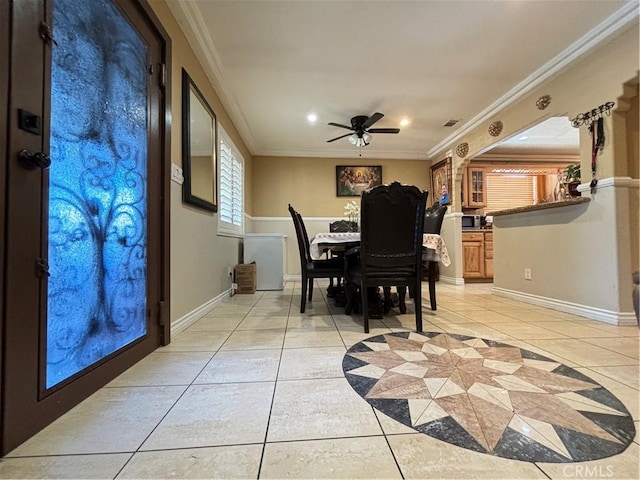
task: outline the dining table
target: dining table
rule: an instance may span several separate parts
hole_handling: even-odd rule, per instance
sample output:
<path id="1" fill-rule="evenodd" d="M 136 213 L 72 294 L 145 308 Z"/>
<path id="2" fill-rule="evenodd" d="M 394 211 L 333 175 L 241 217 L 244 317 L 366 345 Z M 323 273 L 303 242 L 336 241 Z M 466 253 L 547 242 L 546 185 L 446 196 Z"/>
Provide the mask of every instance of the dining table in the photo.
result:
<path id="1" fill-rule="evenodd" d="M 320 259 L 327 251 L 332 250 L 342 251 L 353 246 L 359 245 L 360 241 L 360 232 L 322 232 L 315 235 L 310 242 L 310 254 L 313 259 Z M 423 247 L 427 248 L 426 255 L 426 260 L 439 262 L 446 266 L 450 265 L 451 262 L 444 239 L 439 234 L 423 233 Z"/>
<path id="2" fill-rule="evenodd" d="M 322 232 L 317 234 L 310 240 L 310 254 L 313 259 L 319 259 L 329 251 L 339 254 L 360 244 L 360 232 Z M 439 234 L 424 233 L 422 245 L 425 249 L 422 260 L 430 264 L 429 271 L 430 297 L 432 310 L 436 310 L 435 299 L 435 274 L 438 261 L 447 267 L 451 262 L 445 242 Z M 369 306 L 370 318 L 382 318 L 382 311 L 378 310 L 378 305 L 370 302 Z M 385 304 L 384 311 L 388 313 L 390 302 L 390 293 L 388 288 L 385 288 Z M 404 302 L 404 289 L 398 291 L 400 305 L 402 314 L 406 309 Z M 332 287 L 332 295 L 341 299 L 340 304 L 347 299 L 342 299 L 343 295 L 335 293 Z"/>

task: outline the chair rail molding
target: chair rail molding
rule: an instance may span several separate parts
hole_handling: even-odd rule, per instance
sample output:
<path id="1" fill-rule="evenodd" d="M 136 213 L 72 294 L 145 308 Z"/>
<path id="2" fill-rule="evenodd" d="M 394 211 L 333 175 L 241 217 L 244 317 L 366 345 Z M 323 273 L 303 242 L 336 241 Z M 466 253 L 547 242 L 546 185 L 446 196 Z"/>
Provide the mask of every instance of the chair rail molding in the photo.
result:
<path id="1" fill-rule="evenodd" d="M 621 188 L 640 188 L 640 179 L 634 179 L 630 177 L 610 177 L 598 180 L 598 182 L 596 186 L 596 190 L 604 188 L 614 187 Z M 578 192 L 588 192 L 591 190 L 590 183 L 582 183 L 577 188 Z"/>

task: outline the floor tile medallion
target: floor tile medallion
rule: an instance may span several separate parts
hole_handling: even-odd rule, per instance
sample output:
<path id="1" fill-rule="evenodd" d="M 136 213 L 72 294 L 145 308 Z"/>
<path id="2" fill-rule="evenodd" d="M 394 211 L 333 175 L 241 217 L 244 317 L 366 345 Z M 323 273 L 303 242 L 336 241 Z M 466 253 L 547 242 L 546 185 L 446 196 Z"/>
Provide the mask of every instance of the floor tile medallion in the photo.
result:
<path id="1" fill-rule="evenodd" d="M 530 462 L 577 462 L 607 457 L 624 451 L 635 436 L 634 421 L 625 406 L 611 393 L 592 379 L 560 363 L 535 353 L 499 342 L 458 334 L 399 332 L 371 337 L 356 344 L 347 352 L 343 360 L 343 372 L 354 390 L 374 407 L 397 421 L 429 436 L 475 451 Z"/>

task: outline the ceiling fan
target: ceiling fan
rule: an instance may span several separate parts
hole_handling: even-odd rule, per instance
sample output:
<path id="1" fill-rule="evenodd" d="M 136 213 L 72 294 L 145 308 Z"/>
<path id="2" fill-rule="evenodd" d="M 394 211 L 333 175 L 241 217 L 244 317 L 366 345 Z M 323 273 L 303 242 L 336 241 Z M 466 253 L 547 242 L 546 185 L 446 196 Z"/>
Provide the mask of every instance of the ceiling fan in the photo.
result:
<path id="1" fill-rule="evenodd" d="M 351 118 L 351 126 L 347 126 L 329 121 L 328 125 L 347 129 L 356 133 L 348 133 L 326 141 L 329 143 L 338 140 L 342 138 L 349 137 L 349 142 L 358 147 L 369 145 L 371 137 L 371 134 L 379 133 L 396 134 L 400 132 L 400 128 L 369 128 L 384 116 L 382 113 L 376 112 L 370 117 L 362 115 Z"/>

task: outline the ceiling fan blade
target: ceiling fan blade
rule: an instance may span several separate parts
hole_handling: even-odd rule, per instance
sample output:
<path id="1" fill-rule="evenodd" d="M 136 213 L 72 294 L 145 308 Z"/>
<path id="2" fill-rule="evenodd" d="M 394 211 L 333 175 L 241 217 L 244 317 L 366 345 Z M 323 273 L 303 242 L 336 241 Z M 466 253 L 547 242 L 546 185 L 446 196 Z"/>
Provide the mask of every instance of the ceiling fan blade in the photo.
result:
<path id="1" fill-rule="evenodd" d="M 362 128 L 366 129 L 375 123 L 382 118 L 383 118 L 384 115 L 378 112 L 376 112 L 363 123 Z"/>
<path id="2" fill-rule="evenodd" d="M 349 133 L 329 140 L 327 140 L 327 143 L 329 143 L 346 137 L 351 135 L 353 134 Z"/>
<path id="3" fill-rule="evenodd" d="M 400 132 L 400 128 L 375 128 L 367 130 L 368 133 L 383 133 L 396 134 Z"/>
<path id="4" fill-rule="evenodd" d="M 332 122 L 329 122 L 328 125 L 338 127 L 347 129 L 352 130 L 354 130 L 351 127 L 344 125 Z"/>

